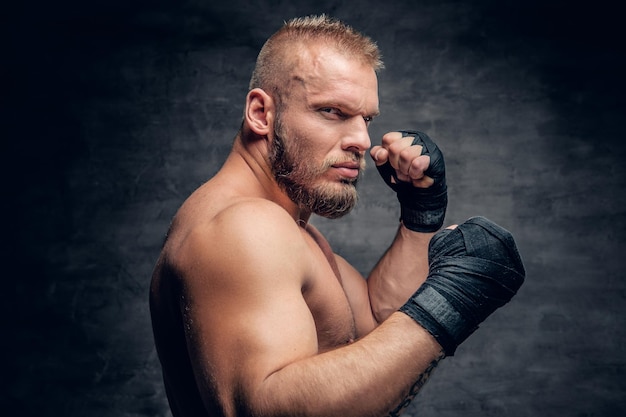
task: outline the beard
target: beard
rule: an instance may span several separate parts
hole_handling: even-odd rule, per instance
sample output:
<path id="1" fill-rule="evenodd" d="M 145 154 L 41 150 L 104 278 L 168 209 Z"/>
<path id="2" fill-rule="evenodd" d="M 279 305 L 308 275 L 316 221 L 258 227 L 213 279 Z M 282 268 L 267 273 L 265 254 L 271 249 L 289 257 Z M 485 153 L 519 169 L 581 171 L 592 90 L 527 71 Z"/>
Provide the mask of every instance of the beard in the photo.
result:
<path id="1" fill-rule="evenodd" d="M 292 137 L 286 142 L 283 135 L 284 131 L 280 119 L 277 119 L 274 130 L 275 134 L 270 147 L 269 158 L 274 177 L 280 187 L 298 207 L 326 218 L 333 219 L 341 217 L 350 212 L 357 202 L 358 196 L 356 189 L 357 178 L 353 179 L 345 179 L 339 182 L 333 182 L 321 183 L 317 180 L 330 169 L 333 164 L 341 162 L 337 160 L 327 160 L 317 167 L 310 158 L 306 148 L 301 145 L 308 140 L 304 138 Z M 348 160 L 358 162 L 363 166 L 363 157 L 358 153 L 351 152 Z"/>

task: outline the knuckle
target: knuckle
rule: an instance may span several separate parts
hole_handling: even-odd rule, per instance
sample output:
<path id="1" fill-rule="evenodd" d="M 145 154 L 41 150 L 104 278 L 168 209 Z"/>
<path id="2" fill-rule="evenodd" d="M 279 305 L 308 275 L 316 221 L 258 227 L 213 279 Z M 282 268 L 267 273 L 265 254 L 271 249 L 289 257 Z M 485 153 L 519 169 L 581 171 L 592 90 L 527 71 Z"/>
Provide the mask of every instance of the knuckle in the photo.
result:
<path id="1" fill-rule="evenodd" d="M 392 144 L 397 141 L 398 137 L 397 132 L 389 132 L 384 135 L 383 136 L 381 141 L 383 145 L 384 146 L 388 146 Z"/>
<path id="2" fill-rule="evenodd" d="M 413 157 L 413 150 L 410 148 L 412 147 L 407 147 L 400 150 L 399 153 L 400 158 L 404 160 L 411 161 L 412 164 L 414 160 Z"/>
<path id="3" fill-rule="evenodd" d="M 411 162 L 410 169 L 411 172 L 421 176 L 424 170 L 419 161 L 415 160 Z"/>
<path id="4" fill-rule="evenodd" d="M 389 138 L 388 136 L 383 136 L 381 143 L 383 147 L 387 148 L 391 146 L 393 144 L 394 140 Z"/>
<path id="5" fill-rule="evenodd" d="M 418 157 L 417 159 L 416 157 L 413 163 L 417 169 L 425 170 L 427 169 L 429 164 L 429 160 L 428 158 Z"/>

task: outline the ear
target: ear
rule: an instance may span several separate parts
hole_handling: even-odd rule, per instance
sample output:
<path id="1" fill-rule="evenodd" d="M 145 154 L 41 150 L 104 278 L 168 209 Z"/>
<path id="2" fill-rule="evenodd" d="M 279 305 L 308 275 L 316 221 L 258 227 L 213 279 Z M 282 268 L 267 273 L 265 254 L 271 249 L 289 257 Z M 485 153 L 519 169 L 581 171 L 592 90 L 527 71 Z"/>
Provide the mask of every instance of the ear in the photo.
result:
<path id="1" fill-rule="evenodd" d="M 255 88 L 249 92 L 246 98 L 246 105 L 244 117 L 247 124 L 254 133 L 261 136 L 267 137 L 273 128 L 275 113 L 275 103 L 271 96 L 269 95 L 263 90 L 259 88 Z"/>

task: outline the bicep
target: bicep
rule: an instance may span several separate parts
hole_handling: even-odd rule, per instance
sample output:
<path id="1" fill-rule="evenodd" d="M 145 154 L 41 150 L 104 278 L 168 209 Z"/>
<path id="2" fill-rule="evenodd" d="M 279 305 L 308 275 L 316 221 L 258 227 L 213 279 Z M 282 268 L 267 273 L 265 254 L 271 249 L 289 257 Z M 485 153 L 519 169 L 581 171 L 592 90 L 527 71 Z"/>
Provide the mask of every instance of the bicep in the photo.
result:
<path id="1" fill-rule="evenodd" d="M 216 390 L 224 396 L 232 396 L 234 387 L 253 386 L 287 365 L 300 359 L 314 355 L 317 351 L 317 342 L 314 321 L 299 291 L 288 291 L 274 287 L 272 291 L 265 291 L 256 286 L 251 286 L 248 290 L 220 291 L 202 299 L 188 297 L 193 301 L 186 306 L 188 318 L 186 329 L 188 346 L 197 381 L 201 387 L 209 391 Z"/>
<path id="2" fill-rule="evenodd" d="M 200 392 L 205 402 L 225 404 L 234 407 L 236 396 L 252 392 L 271 374 L 294 362 L 317 353 L 316 329 L 312 315 L 302 295 L 303 269 L 299 262 L 285 252 L 292 249 L 280 247 L 280 241 L 270 239 L 259 243 L 259 233 L 248 230 L 249 236 L 243 239 L 232 238 L 234 231 L 230 230 L 230 237 L 220 240 L 219 247 L 214 244 L 198 243 L 195 248 L 193 267 L 186 272 L 181 309 L 185 318 L 185 329 L 189 355 Z"/>

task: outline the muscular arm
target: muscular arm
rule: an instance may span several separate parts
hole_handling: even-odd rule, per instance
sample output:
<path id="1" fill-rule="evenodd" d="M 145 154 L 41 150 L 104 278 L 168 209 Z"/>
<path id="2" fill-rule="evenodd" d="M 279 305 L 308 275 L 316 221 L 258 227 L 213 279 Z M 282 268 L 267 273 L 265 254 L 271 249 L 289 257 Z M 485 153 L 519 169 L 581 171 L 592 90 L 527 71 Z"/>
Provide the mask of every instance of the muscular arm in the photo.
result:
<path id="1" fill-rule="evenodd" d="M 429 334 L 406 315 L 397 312 L 365 337 L 353 343 L 319 354 L 316 320 L 305 295 L 315 283 L 319 259 L 308 255 L 311 250 L 299 229 L 289 217 L 266 207 L 250 206 L 230 210 L 210 228 L 211 236 L 220 236 L 219 243 L 199 232 L 189 237 L 179 261 L 179 271 L 183 284 L 181 307 L 185 317 L 185 329 L 189 353 L 198 387 L 208 409 L 218 409 L 226 416 L 254 415 L 259 416 L 291 415 L 314 416 L 383 416 L 402 406 L 405 398 L 413 394 L 440 357 L 441 348 Z"/>
<path id="2" fill-rule="evenodd" d="M 443 357 L 438 346 L 427 332 L 401 313 L 395 313 L 373 332 L 351 345 L 292 363 L 269 376 L 265 381 L 257 397 L 269 413 L 263 415 L 283 414 L 288 415 L 338 416 L 371 416 L 396 415 L 421 387 L 438 361 Z"/>
<path id="3" fill-rule="evenodd" d="M 377 322 L 382 322 L 394 312 L 398 310 L 425 280 L 428 274 L 428 245 L 434 233 L 420 233 L 409 230 L 400 224 L 393 243 L 371 272 L 367 282 L 372 311 Z"/>
<path id="4" fill-rule="evenodd" d="M 383 179 L 397 194 L 400 203 L 402 220 L 393 243 L 371 273 L 368 282 L 369 296 L 376 321 L 381 322 L 406 302 L 406 301 L 425 280 L 428 273 L 428 245 L 435 231 L 441 227 L 447 203 L 447 195 L 445 181 L 445 167 L 443 156 L 437 146 L 424 133 L 413 131 L 405 132 L 390 132 L 383 136 L 381 146 L 373 146 L 370 153 Z"/>

